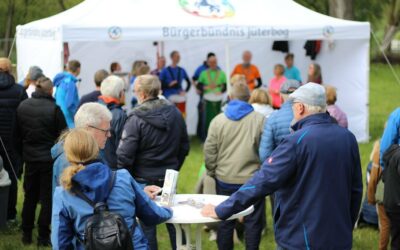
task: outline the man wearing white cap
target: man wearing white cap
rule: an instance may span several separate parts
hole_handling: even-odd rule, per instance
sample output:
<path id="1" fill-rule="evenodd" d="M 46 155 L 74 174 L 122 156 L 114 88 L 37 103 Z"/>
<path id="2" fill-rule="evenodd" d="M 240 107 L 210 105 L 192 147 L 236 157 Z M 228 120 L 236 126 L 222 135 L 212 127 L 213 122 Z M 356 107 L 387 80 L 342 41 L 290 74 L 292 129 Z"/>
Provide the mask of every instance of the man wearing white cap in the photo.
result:
<path id="1" fill-rule="evenodd" d="M 325 89 L 320 84 L 308 83 L 295 91 L 290 97 L 293 101 L 293 111 L 296 122 L 292 127 L 293 133 L 285 137 L 279 145 L 252 178 L 227 200 L 218 206 L 206 205 L 202 211 L 202 215 L 225 220 L 234 214 L 244 210 L 260 198 L 275 192 L 275 237 L 279 249 L 352 249 L 352 231 L 358 215 L 362 196 L 362 178 L 358 146 L 354 135 L 346 129 L 338 126 L 326 112 L 326 104 Z"/>

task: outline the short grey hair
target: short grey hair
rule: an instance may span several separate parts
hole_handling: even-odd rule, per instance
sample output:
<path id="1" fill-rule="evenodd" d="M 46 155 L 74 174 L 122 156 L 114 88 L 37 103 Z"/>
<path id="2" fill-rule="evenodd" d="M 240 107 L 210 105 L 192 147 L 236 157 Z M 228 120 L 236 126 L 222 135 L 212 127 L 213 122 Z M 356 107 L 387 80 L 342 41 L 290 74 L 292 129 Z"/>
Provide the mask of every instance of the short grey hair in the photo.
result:
<path id="1" fill-rule="evenodd" d="M 309 112 L 307 113 L 314 114 L 321 113 L 325 113 L 327 109 L 326 110 L 326 106 L 318 106 L 302 103 L 307 111 Z"/>
<path id="2" fill-rule="evenodd" d="M 117 99 L 121 97 L 121 93 L 124 91 L 125 85 L 123 80 L 119 77 L 114 75 L 111 75 L 107 77 L 102 81 L 100 90 L 102 95 L 105 96 L 116 98 L 118 98 Z"/>
<path id="3" fill-rule="evenodd" d="M 161 83 L 158 77 L 153 75 L 145 74 L 147 75 L 141 75 L 136 77 L 134 84 L 138 84 L 138 92 L 142 92 L 143 93 L 149 98 L 155 98 L 159 95 L 161 88 Z"/>
<path id="4" fill-rule="evenodd" d="M 247 84 L 248 83 L 238 82 L 231 86 L 229 93 L 229 95 L 231 99 L 235 99 L 247 102 L 249 100 L 250 96 L 250 91 Z"/>
<path id="5" fill-rule="evenodd" d="M 93 126 L 97 127 L 101 125 L 102 122 L 107 121 L 105 122 L 110 122 L 112 118 L 112 114 L 111 113 L 107 108 L 107 107 L 101 104 L 97 103 L 86 103 L 79 108 L 74 118 L 75 126 L 75 127 L 80 128 L 85 128 L 89 126 Z"/>

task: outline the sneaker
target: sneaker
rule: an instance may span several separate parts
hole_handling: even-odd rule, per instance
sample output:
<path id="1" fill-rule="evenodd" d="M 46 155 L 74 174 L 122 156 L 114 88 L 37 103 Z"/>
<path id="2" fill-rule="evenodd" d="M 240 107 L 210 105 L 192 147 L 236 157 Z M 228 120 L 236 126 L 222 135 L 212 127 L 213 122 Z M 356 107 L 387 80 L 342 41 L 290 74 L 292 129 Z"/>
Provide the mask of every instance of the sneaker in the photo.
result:
<path id="1" fill-rule="evenodd" d="M 50 239 L 38 238 L 37 242 L 37 246 L 40 247 L 52 247 L 52 245 Z"/>
<path id="2" fill-rule="evenodd" d="M 209 241 L 216 241 L 217 237 L 217 232 L 214 230 L 210 230 L 209 235 Z"/>
<path id="3" fill-rule="evenodd" d="M 23 245 L 28 245 L 32 244 L 32 233 L 23 233 L 22 240 Z"/>

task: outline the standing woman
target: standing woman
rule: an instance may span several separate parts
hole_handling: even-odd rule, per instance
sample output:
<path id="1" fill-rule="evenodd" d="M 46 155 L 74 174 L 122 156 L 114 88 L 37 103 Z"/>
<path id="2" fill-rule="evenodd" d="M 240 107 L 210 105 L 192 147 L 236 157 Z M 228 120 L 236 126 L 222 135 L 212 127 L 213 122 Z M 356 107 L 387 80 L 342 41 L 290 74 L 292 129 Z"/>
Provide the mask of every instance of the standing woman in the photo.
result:
<path id="1" fill-rule="evenodd" d="M 38 246 L 50 246 L 50 231 L 52 195 L 52 179 L 53 161 L 50 151 L 55 142 L 62 132 L 67 126 L 64 116 L 59 106 L 56 105 L 55 100 L 52 96 L 53 90 L 53 83 L 48 77 L 42 77 L 37 80 L 35 87 L 36 91 L 32 93 L 32 97 L 23 101 L 19 106 L 17 110 L 18 126 L 22 141 L 22 145 L 23 159 L 25 163 L 24 184 L 23 182 L 24 194 L 24 200 L 22 212 L 22 225 L 23 235 L 22 240 L 23 244 L 32 244 L 32 231 L 35 223 L 35 213 L 37 205 L 40 201 L 41 208 L 38 220 Z"/>
<path id="2" fill-rule="evenodd" d="M 135 249 L 148 249 L 148 243 L 140 227 L 136 221 L 136 216 L 140 219 L 147 225 L 156 225 L 164 222 L 173 216 L 170 209 L 157 206 L 145 193 L 132 177 L 126 169 L 120 169 L 115 172 L 115 180 L 111 184 L 113 172 L 107 165 L 97 161 L 99 150 L 98 145 L 92 136 L 84 129 L 73 129 L 66 135 L 64 143 L 64 149 L 67 159 L 72 165 L 65 169 L 61 177 L 61 181 L 62 187 L 57 187 L 54 194 L 52 221 L 52 239 L 53 249 L 76 249 L 81 250 L 85 249 L 80 240 L 83 240 L 86 221 L 93 213 L 93 209 L 88 203 L 77 196 L 74 191 L 75 189 L 79 190 L 95 203 L 102 202 L 106 203 L 110 211 L 119 214 L 124 220 L 131 233 L 132 242 Z"/>
<path id="3" fill-rule="evenodd" d="M 315 83 L 322 84 L 322 74 L 320 65 L 316 63 L 312 63 L 309 65 L 308 74 L 308 81 L 306 82 L 311 82 Z"/>
<path id="4" fill-rule="evenodd" d="M 275 75 L 270 81 L 269 87 L 269 91 L 272 101 L 272 107 L 275 109 L 280 109 L 281 105 L 283 101 L 280 94 L 280 89 L 283 84 L 287 79 L 284 75 L 284 66 L 281 64 L 276 64 L 274 68 L 274 75 Z"/>

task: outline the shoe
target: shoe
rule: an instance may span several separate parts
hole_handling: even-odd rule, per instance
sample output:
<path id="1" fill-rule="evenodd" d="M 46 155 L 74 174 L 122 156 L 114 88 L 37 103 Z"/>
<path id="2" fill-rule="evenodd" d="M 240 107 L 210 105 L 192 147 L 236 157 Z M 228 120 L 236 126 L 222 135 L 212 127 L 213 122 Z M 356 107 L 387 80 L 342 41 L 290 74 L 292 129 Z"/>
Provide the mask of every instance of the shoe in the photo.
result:
<path id="1" fill-rule="evenodd" d="M 217 237 L 217 232 L 214 230 L 210 230 L 209 235 L 209 241 L 216 241 Z"/>
<path id="2" fill-rule="evenodd" d="M 52 247 L 52 245 L 50 239 L 46 238 L 48 239 L 42 238 L 38 238 L 37 242 L 37 246 L 40 247 Z"/>
<path id="3" fill-rule="evenodd" d="M 32 233 L 23 233 L 22 240 L 23 245 L 28 245 L 32 244 Z"/>

